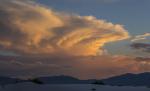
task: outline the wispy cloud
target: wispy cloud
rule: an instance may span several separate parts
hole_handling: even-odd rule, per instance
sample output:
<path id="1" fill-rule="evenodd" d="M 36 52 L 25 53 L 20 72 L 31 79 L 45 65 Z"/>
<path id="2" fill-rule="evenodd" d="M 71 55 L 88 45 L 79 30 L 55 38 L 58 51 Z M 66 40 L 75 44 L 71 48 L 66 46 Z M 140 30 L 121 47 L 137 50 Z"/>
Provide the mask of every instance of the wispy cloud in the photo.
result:
<path id="1" fill-rule="evenodd" d="M 147 40 L 147 36 L 148 38 L 150 35 L 150 33 L 146 33 L 142 35 L 138 35 L 134 37 L 131 41 L 133 42 L 137 42 L 145 40 Z"/>

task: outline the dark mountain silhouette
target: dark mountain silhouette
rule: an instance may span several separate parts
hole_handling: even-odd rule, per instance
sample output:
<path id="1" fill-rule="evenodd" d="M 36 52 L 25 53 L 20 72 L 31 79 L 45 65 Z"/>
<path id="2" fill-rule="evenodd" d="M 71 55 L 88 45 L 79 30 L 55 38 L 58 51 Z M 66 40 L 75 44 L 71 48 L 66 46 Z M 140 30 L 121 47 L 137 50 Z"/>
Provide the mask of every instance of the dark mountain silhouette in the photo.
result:
<path id="1" fill-rule="evenodd" d="M 22 82 L 31 82 L 37 84 L 89 84 L 104 85 L 121 86 L 148 86 L 149 88 L 150 84 L 150 72 L 144 72 L 146 73 L 134 74 L 128 73 L 123 75 L 111 77 L 107 79 L 97 80 L 82 80 L 69 76 L 56 76 L 44 77 L 34 78 L 27 80 L 23 80 L 15 78 L 4 77 L 0 77 L 0 85 L 14 84 Z"/>
<path id="2" fill-rule="evenodd" d="M 1 76 L 0 77 L 0 85 L 2 86 L 10 84 L 15 84 L 20 82 L 24 82 L 25 81 L 20 79 L 7 77 Z"/>
<path id="3" fill-rule="evenodd" d="M 148 72 L 145 73 L 135 74 L 128 73 L 123 75 L 111 77 L 111 78 L 101 80 L 107 85 L 111 85 L 124 86 L 150 86 L 150 73 Z"/>
<path id="4" fill-rule="evenodd" d="M 150 72 L 144 72 L 146 73 L 135 74 L 129 73 L 118 76 L 111 77 L 107 79 L 96 80 L 92 79 L 94 80 L 80 80 L 76 78 L 68 76 L 57 76 L 47 77 L 43 77 L 37 78 L 37 79 L 45 84 L 88 84 L 99 83 L 103 83 L 103 85 L 107 85 L 122 86 L 150 86 Z"/>
<path id="5" fill-rule="evenodd" d="M 38 79 L 40 81 L 44 84 L 88 84 L 94 82 L 94 80 L 80 80 L 76 78 L 68 76 L 54 76 L 50 77 L 45 77 L 35 78 Z"/>

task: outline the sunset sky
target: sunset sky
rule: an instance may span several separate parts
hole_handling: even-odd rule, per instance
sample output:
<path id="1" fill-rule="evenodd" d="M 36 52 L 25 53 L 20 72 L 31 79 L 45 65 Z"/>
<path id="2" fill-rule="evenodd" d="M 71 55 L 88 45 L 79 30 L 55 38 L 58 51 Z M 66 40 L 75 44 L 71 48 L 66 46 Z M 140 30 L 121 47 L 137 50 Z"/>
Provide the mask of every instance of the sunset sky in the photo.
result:
<path id="1" fill-rule="evenodd" d="M 83 79 L 93 79 L 98 78 L 98 79 L 126 73 L 135 73 L 146 72 L 150 71 L 150 17 L 149 19 L 150 13 L 149 11 L 150 7 L 150 0 L 33 0 L 35 1 L 27 0 L 0 0 L 0 75 L 4 76 L 23 77 L 51 76 L 58 75 L 65 75 L 77 77 Z"/>

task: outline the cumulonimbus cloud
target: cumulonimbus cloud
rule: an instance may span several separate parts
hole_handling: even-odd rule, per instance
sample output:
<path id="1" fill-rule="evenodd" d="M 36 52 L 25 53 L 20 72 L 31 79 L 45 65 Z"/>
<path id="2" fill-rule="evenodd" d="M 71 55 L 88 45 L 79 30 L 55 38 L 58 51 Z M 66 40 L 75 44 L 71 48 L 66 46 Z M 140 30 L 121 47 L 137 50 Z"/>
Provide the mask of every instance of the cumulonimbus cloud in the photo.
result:
<path id="1" fill-rule="evenodd" d="M 1 50 L 7 51 L 11 51 L 16 53 L 27 54 L 47 54 L 63 52 L 69 53 L 69 54 L 82 56 L 95 55 L 103 53 L 102 49 L 105 44 L 106 43 L 125 39 L 129 37 L 129 36 L 128 32 L 124 29 L 122 25 L 118 24 L 112 24 L 111 22 L 107 22 L 103 20 L 99 20 L 92 16 L 82 16 L 60 12 L 50 9 L 42 5 L 40 5 L 34 2 L 29 1 L 17 0 L 1 0 L 0 3 L 0 44 Z"/>

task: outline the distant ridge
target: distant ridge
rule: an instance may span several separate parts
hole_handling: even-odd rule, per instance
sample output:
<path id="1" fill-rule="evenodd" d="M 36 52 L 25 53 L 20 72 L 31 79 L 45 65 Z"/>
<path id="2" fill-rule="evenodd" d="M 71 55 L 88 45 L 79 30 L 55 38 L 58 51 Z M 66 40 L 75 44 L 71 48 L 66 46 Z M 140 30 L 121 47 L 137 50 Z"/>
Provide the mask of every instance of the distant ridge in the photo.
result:
<path id="1" fill-rule="evenodd" d="M 80 80 L 76 78 L 70 76 L 66 76 L 62 75 L 61 76 L 57 76 L 45 77 L 40 77 L 35 79 L 37 79 L 45 84 L 89 84 L 95 81 L 93 80 Z"/>
<path id="2" fill-rule="evenodd" d="M 116 76 L 101 80 L 106 84 L 109 85 L 126 86 L 150 86 L 150 72 L 144 72 L 146 73 L 135 74 L 129 73 L 118 76 Z"/>
<path id="3" fill-rule="evenodd" d="M 29 79 L 30 80 L 25 80 L 14 78 L 0 76 L 0 85 L 14 84 L 22 82 L 31 82 L 37 84 L 35 83 L 39 84 L 37 83 L 44 84 L 88 84 L 97 83 L 101 82 L 105 84 L 104 85 L 120 86 L 146 86 L 150 87 L 150 72 L 144 72 L 146 73 L 135 74 L 129 73 L 117 76 L 111 77 L 106 79 L 96 80 L 95 79 L 91 80 L 82 80 L 69 76 L 63 76 L 65 75 L 57 76 L 41 77 Z"/>
<path id="4" fill-rule="evenodd" d="M 2 76 L 0 76 L 0 84 L 1 86 L 11 84 L 15 84 L 21 82 L 25 81 L 20 79 L 8 77 Z"/>
<path id="5" fill-rule="evenodd" d="M 45 77 L 41 77 L 37 78 L 37 79 L 45 84 L 91 84 L 97 81 L 98 82 L 102 82 L 106 85 L 121 86 L 150 86 L 150 72 L 147 72 L 138 74 L 127 73 L 122 75 L 110 77 L 110 78 L 98 80 L 95 79 L 91 80 L 81 80 L 73 77 L 67 76 L 57 76 Z"/>

